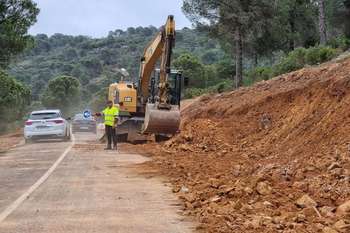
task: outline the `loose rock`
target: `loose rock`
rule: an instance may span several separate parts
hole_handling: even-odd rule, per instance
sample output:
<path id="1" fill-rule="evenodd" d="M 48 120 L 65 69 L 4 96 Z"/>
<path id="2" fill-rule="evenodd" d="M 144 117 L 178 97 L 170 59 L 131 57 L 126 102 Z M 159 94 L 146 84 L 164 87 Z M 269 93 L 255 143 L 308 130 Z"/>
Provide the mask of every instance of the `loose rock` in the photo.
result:
<path id="1" fill-rule="evenodd" d="M 338 231 L 342 233 L 345 233 L 350 232 L 350 226 L 349 222 L 344 220 L 341 220 L 339 221 L 334 224 L 334 228 Z"/>
<path id="2" fill-rule="evenodd" d="M 272 188 L 270 187 L 268 183 L 264 182 L 260 182 L 257 184 L 256 191 L 261 195 L 268 195 L 272 192 Z"/>
<path id="3" fill-rule="evenodd" d="M 306 194 L 307 195 L 304 195 L 296 201 L 296 205 L 301 208 L 310 207 L 316 207 L 317 205 L 317 204 L 310 196 Z"/>
<path id="4" fill-rule="evenodd" d="M 325 233 L 337 233 L 339 232 L 334 229 L 329 227 L 325 227 L 322 232 Z"/>
<path id="5" fill-rule="evenodd" d="M 336 211 L 336 215 L 339 216 L 345 216 L 350 214 L 350 200 L 346 202 L 339 206 Z"/>

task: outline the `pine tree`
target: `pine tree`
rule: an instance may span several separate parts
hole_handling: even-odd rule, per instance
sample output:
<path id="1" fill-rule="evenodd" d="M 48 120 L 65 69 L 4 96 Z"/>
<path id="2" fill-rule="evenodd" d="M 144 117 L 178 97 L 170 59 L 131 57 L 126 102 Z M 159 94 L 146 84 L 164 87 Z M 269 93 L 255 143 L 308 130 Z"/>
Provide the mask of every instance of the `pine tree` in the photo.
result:
<path id="1" fill-rule="evenodd" d="M 246 42 L 250 34 L 267 26 L 266 22 L 273 17 L 273 12 L 272 1 L 266 0 L 220 0 L 216 1 L 210 0 L 184 0 L 183 10 L 190 20 L 200 27 L 204 26 L 211 29 L 215 35 L 229 42 L 234 50 L 234 56 L 236 60 L 236 70 L 234 83 L 236 88 L 240 87 L 243 82 L 243 58 L 244 42 Z"/>
<path id="2" fill-rule="evenodd" d="M 318 0 L 318 4 L 319 20 L 319 27 L 320 39 L 320 43 L 321 45 L 325 45 L 327 41 L 327 36 L 326 32 L 327 32 L 326 28 L 326 24 L 325 7 L 325 0 Z"/>

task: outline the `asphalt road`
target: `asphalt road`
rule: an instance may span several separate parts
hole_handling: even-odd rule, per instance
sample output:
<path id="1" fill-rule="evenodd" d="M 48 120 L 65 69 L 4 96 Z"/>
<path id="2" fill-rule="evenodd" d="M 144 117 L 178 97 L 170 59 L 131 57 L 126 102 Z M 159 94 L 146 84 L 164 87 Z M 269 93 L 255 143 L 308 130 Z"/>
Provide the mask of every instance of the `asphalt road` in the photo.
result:
<path id="1" fill-rule="evenodd" d="M 191 232 L 192 224 L 184 220 L 179 214 L 178 204 L 169 187 L 156 178 L 147 178 L 140 175 L 130 166 L 143 162 L 147 159 L 139 155 L 103 151 L 103 146 L 95 143 L 96 138 L 93 134 L 82 133 L 75 135 L 75 142 L 61 142 L 57 141 L 43 142 L 21 146 L 0 155 L 0 233 L 54 233 L 61 232 L 88 233 L 92 232 L 101 233 L 180 233 Z"/>

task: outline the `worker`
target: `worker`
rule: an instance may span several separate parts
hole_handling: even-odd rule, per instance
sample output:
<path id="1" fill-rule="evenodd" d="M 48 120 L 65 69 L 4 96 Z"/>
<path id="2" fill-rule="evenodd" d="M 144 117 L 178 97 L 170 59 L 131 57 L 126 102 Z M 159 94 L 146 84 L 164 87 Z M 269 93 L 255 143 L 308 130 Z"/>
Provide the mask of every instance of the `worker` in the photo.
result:
<path id="1" fill-rule="evenodd" d="M 107 100 L 107 107 L 101 112 L 103 113 L 96 113 L 96 116 L 101 116 L 102 114 L 104 118 L 105 132 L 107 139 L 107 146 L 104 150 L 110 150 L 114 149 L 117 150 L 117 143 L 116 128 L 118 123 L 119 107 L 114 106 L 113 102 L 109 100 L 108 102 Z M 112 141 L 113 143 L 113 149 L 112 146 Z"/>

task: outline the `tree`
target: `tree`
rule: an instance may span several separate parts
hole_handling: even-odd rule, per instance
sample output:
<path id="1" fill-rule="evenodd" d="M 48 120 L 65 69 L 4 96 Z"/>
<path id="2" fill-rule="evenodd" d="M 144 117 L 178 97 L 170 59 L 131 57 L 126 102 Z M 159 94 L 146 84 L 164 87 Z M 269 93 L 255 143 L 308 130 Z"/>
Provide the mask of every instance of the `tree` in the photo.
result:
<path id="1" fill-rule="evenodd" d="M 86 58 L 81 60 L 81 62 L 86 69 L 88 70 L 91 75 L 91 77 L 97 76 L 101 74 L 103 70 L 103 67 L 100 60 L 98 58 L 94 57 L 86 57 Z"/>
<path id="2" fill-rule="evenodd" d="M 344 0 L 345 10 L 346 8 L 345 19 L 345 28 L 344 32 L 346 36 L 346 37 L 350 39 L 350 0 Z"/>
<path id="3" fill-rule="evenodd" d="M 42 102 L 45 107 L 50 108 L 58 108 L 62 110 L 65 115 L 70 114 L 73 109 L 78 107 L 81 100 L 80 95 L 80 85 L 79 80 L 75 78 L 70 76 L 59 76 L 54 79 L 50 80 L 42 98 Z"/>
<path id="4" fill-rule="evenodd" d="M 277 0 L 275 7 L 275 17 L 273 27 L 274 33 L 279 39 L 279 48 L 287 52 L 291 51 L 298 47 L 308 47 L 313 46 L 317 43 L 319 36 L 317 28 L 315 23 L 317 18 L 315 0 Z"/>
<path id="5" fill-rule="evenodd" d="M 233 73 L 235 70 L 234 62 L 229 58 L 227 57 L 225 58 L 216 64 L 216 73 L 218 78 L 221 79 L 230 79 L 233 74 Z"/>
<path id="6" fill-rule="evenodd" d="M 319 18 L 319 27 L 320 39 L 320 43 L 321 45 L 325 45 L 327 41 L 327 36 L 326 31 L 327 33 L 326 26 L 325 9 L 325 0 L 318 0 L 318 4 Z"/>
<path id="7" fill-rule="evenodd" d="M 5 72 L 0 70 L 0 84 L 1 82 L 0 89 L 0 131 L 4 131 L 9 123 L 22 118 L 26 111 L 30 103 L 30 90 L 25 86 L 6 74 Z"/>
<path id="8" fill-rule="evenodd" d="M 174 60 L 173 64 L 175 68 L 183 71 L 183 75 L 184 77 L 188 77 L 190 82 L 189 84 L 193 87 L 205 87 L 206 85 L 206 80 L 204 66 L 199 60 L 198 58 L 193 55 L 188 53 L 185 53 L 181 55 L 175 60 Z"/>
<path id="9" fill-rule="evenodd" d="M 132 35 L 136 33 L 136 29 L 133 27 L 128 27 L 127 30 L 128 35 Z"/>
<path id="10" fill-rule="evenodd" d="M 272 1 L 266 0 L 221 0 L 217 1 L 207 0 L 184 0 L 183 6 L 183 10 L 190 20 L 200 27 L 203 26 L 207 27 L 213 31 L 216 36 L 219 36 L 230 42 L 232 48 L 235 48 L 236 71 L 235 78 L 235 88 L 242 86 L 243 74 L 243 44 L 251 33 L 260 29 L 264 29 L 267 25 L 266 22 L 273 17 L 272 10 L 273 8 Z"/>
<path id="11" fill-rule="evenodd" d="M 264 30 L 259 29 L 255 32 L 251 33 L 246 44 L 246 52 L 253 61 L 254 66 L 257 67 L 259 63 L 259 57 L 263 56 L 272 57 L 272 53 L 277 50 L 281 48 L 279 40 L 281 39 L 273 32 L 273 25 L 271 21 L 271 25 L 269 28 L 265 28 Z"/>
<path id="12" fill-rule="evenodd" d="M 51 48 L 49 43 L 48 38 L 46 34 L 39 34 L 34 37 L 34 47 L 31 51 L 31 53 L 38 54 L 45 53 L 49 52 Z"/>
<path id="13" fill-rule="evenodd" d="M 4 68 L 8 65 L 11 58 L 17 54 L 21 52 L 32 42 L 31 37 L 27 33 L 29 27 L 35 23 L 39 10 L 36 5 L 32 0 L 1 0 L 0 3 L 0 67 Z"/>
<path id="14" fill-rule="evenodd" d="M 220 53 L 221 51 L 217 49 L 209 49 L 204 51 L 202 56 L 201 57 L 202 62 L 207 65 L 212 64 L 213 64 L 217 61 L 220 60 L 221 53 Z"/>
<path id="15" fill-rule="evenodd" d="M 38 100 L 40 99 L 40 95 L 45 88 L 46 84 L 46 82 L 42 79 L 40 79 L 39 77 L 35 79 L 35 82 L 34 80 L 31 86 L 32 95 L 32 99 L 34 100 Z"/>
<path id="16" fill-rule="evenodd" d="M 64 55 L 66 61 L 69 61 L 74 60 L 78 58 L 78 54 L 76 50 L 76 49 L 69 47 L 69 48 L 63 51 L 63 55 Z"/>

